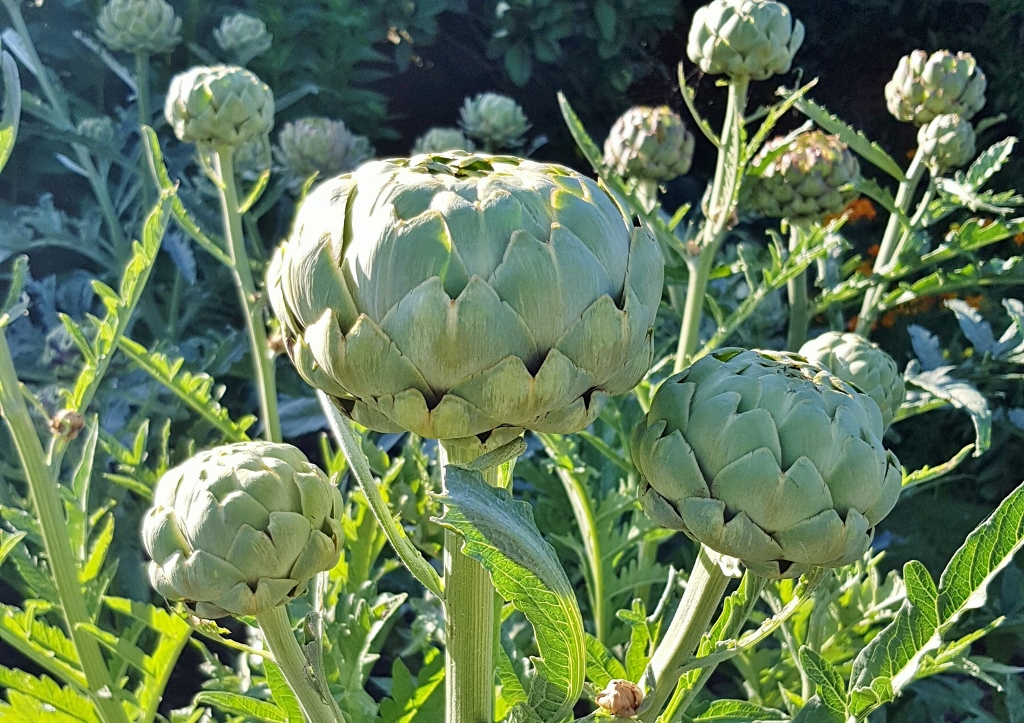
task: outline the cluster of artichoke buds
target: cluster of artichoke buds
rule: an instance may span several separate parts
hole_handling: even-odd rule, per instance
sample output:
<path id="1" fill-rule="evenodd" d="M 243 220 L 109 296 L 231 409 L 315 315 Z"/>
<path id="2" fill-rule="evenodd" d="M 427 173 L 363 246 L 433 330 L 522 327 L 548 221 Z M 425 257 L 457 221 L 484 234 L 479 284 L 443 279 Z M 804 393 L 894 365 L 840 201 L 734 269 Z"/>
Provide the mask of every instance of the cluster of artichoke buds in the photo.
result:
<path id="1" fill-rule="evenodd" d="M 860 166 L 856 157 L 838 137 L 828 135 L 821 131 L 807 131 L 792 138 L 780 137 L 768 142 L 753 163 L 761 175 L 754 175 L 747 186 L 750 205 L 764 216 L 787 219 L 794 224 L 814 224 L 828 216 L 840 213 L 857 195 L 857 185 L 860 180 Z"/>
<path id="2" fill-rule="evenodd" d="M 164 0 L 111 0 L 102 9 L 97 20 L 97 35 L 104 44 L 113 51 L 156 54 L 169 52 L 181 42 L 180 33 L 182 22 L 170 4 Z"/>
<path id="3" fill-rule="evenodd" d="M 477 94 L 474 98 L 466 97 L 460 112 L 460 125 L 467 136 L 478 142 L 489 151 L 517 149 L 523 145 L 525 135 L 531 126 L 521 106 L 512 98 L 497 93 L 489 92 Z"/>
<path id="4" fill-rule="evenodd" d="M 224 17 L 218 28 L 214 29 L 213 33 L 215 40 L 220 48 L 231 55 L 232 60 L 239 65 L 246 66 L 252 59 L 265 52 L 271 47 L 273 36 L 268 31 L 265 23 L 260 19 L 244 13 L 239 12 Z"/>
<path id="5" fill-rule="evenodd" d="M 475 145 L 459 128 L 439 127 L 432 127 L 414 142 L 412 150 L 413 155 L 424 153 L 441 153 L 454 150 L 461 150 L 471 152 L 475 150 Z"/>
<path id="6" fill-rule="evenodd" d="M 958 114 L 941 114 L 919 128 L 918 135 L 918 152 L 935 173 L 964 166 L 975 156 L 976 133 L 971 123 Z"/>
<path id="7" fill-rule="evenodd" d="M 654 107 L 636 106 L 628 110 L 615 121 L 604 145 L 604 163 L 620 175 L 658 182 L 667 181 L 688 173 L 692 162 L 695 145 L 695 139 L 680 116 L 667 106 Z"/>
<path id="8" fill-rule="evenodd" d="M 916 50 L 901 59 L 892 78 L 885 87 L 885 96 L 889 112 L 900 121 L 912 122 L 919 126 L 925 125 L 941 114 L 956 114 L 968 122 L 985 104 L 986 77 L 970 53 L 959 52 L 955 55 L 944 49 L 929 55 L 923 50 Z"/>
<path id="9" fill-rule="evenodd" d="M 333 120 L 321 117 L 309 117 L 285 124 L 278 137 L 278 143 L 274 150 L 274 158 L 289 178 L 289 186 L 297 188 L 315 173 L 320 177 L 328 177 L 351 171 L 374 154 L 374 149 L 367 137 L 351 133 L 342 120 Z"/>
<path id="10" fill-rule="evenodd" d="M 179 139 L 214 150 L 230 147 L 237 147 L 251 140 L 257 140 L 267 135 L 274 126 L 274 97 L 269 87 L 250 71 L 236 66 L 198 66 L 178 75 L 172 79 L 165 103 L 165 117 Z"/>
<path id="11" fill-rule="evenodd" d="M 761 81 L 789 71 L 794 56 L 803 42 L 804 30 L 802 23 L 795 21 L 786 5 L 770 0 L 714 0 L 695 12 L 688 37 L 687 55 L 705 73 L 713 75 L 725 74 L 731 78 L 744 78 Z"/>

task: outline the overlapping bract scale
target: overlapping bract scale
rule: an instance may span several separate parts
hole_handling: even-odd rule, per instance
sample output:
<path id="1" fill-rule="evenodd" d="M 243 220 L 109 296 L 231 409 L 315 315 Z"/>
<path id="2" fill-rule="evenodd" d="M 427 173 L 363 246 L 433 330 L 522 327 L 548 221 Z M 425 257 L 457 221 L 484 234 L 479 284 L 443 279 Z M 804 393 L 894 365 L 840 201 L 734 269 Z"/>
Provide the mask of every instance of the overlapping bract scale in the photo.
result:
<path id="1" fill-rule="evenodd" d="M 705 73 L 713 75 L 724 74 L 733 78 L 744 77 L 754 80 L 766 80 L 774 75 L 789 72 L 793 58 L 804 40 L 804 27 L 799 21 L 795 21 L 787 6 L 773 0 L 713 0 L 695 12 L 688 37 L 687 55 Z"/>
<path id="2" fill-rule="evenodd" d="M 634 431 L 631 453 L 641 475 L 640 499 L 647 514 L 660 525 L 683 532 L 720 553 L 737 557 L 756 574 L 773 578 L 798 576 L 812 566 L 839 567 L 859 558 L 869 546 L 875 525 L 894 507 L 902 483 L 898 460 L 881 445 L 882 425 L 877 406 L 861 399 L 863 395 L 819 366 L 791 354 L 725 348 L 712 353 L 666 381 L 655 395 L 649 413 Z"/>

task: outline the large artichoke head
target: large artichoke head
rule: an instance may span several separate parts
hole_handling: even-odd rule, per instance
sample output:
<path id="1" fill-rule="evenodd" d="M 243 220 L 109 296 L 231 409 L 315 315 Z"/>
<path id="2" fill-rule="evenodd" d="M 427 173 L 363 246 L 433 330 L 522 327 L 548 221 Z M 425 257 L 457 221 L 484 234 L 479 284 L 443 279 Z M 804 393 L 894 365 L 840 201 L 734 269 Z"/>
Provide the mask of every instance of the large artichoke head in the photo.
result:
<path id="1" fill-rule="evenodd" d="M 223 147 L 235 147 L 269 133 L 274 123 L 274 99 L 270 88 L 251 72 L 236 66 L 198 66 L 178 75 L 172 79 L 165 103 L 165 117 L 180 140 L 217 149 Z"/>
<path id="2" fill-rule="evenodd" d="M 579 430 L 594 420 L 607 396 L 627 392 L 646 374 L 652 355 L 652 327 L 662 291 L 663 261 L 649 230 L 635 225 L 612 196 L 591 180 L 567 168 L 513 158 L 453 152 L 366 163 L 351 174 L 325 181 L 301 204 L 291 238 L 276 252 L 266 280 L 272 307 L 280 322 L 289 355 L 304 380 L 334 398 L 342 410 L 361 424 L 380 431 L 408 430 L 427 438 L 494 442 L 496 432 L 507 441 L 527 429 L 563 433 Z"/>
<path id="3" fill-rule="evenodd" d="M 269 33 L 263 20 L 241 12 L 236 12 L 223 18 L 219 27 L 214 29 L 213 34 L 218 46 L 224 51 L 231 54 L 236 62 L 241 65 L 247 64 L 250 60 L 267 51 L 272 45 L 273 35 Z"/>
<path id="4" fill-rule="evenodd" d="M 804 40 L 804 27 L 799 21 L 795 21 L 786 4 L 769 0 L 713 0 L 695 12 L 689 32 L 687 47 L 687 55 L 705 73 L 715 75 L 724 74 L 734 78 L 745 77 L 754 80 L 766 80 L 774 75 L 788 73 L 792 60 Z"/>
<path id="5" fill-rule="evenodd" d="M 970 122 L 955 114 L 941 114 L 921 127 L 918 132 L 919 152 L 928 164 L 937 172 L 964 166 L 974 157 L 976 150 L 976 133 Z"/>
<path id="6" fill-rule="evenodd" d="M 851 333 L 828 332 L 805 343 L 798 353 L 810 361 L 821 365 L 845 382 L 854 386 L 873 400 L 880 409 L 884 429 L 890 425 L 904 399 L 906 386 L 894 359 L 875 344 L 860 335 Z"/>
<path id="7" fill-rule="evenodd" d="M 761 168 L 761 176 L 751 176 L 749 187 L 749 203 L 759 212 L 767 217 L 785 218 L 796 224 L 809 224 L 822 221 L 827 216 L 840 213 L 857 195 L 856 185 L 860 180 L 860 167 L 857 158 L 838 137 L 828 135 L 821 131 L 808 131 L 791 140 L 781 137 L 768 142 L 754 162 L 755 167 Z M 786 148 L 778 154 L 779 147 Z"/>
<path id="8" fill-rule="evenodd" d="M 861 393 L 820 367 L 792 354 L 725 348 L 713 352 L 664 382 L 632 436 L 632 457 L 640 473 L 640 500 L 646 513 L 658 524 L 682 532 L 720 553 L 739 558 L 753 573 L 771 578 L 796 577 L 813 566 L 839 567 L 859 559 L 871 543 L 874 527 L 894 506 L 901 488 L 901 469 L 896 457 L 882 446 L 882 420 L 876 404 L 863 402 Z"/>
<path id="9" fill-rule="evenodd" d="M 157 54 L 169 52 L 181 42 L 180 33 L 182 22 L 170 4 L 164 0 L 111 0 L 102 9 L 97 20 L 97 35 L 106 46 L 114 51 Z"/>
<path id="10" fill-rule="evenodd" d="M 289 176 L 293 185 L 299 185 L 316 172 L 321 178 L 351 171 L 374 154 L 374 149 L 367 137 L 351 133 L 342 121 L 319 117 L 309 117 L 285 124 L 278 137 L 278 144 L 274 151 L 275 158 Z"/>
<path id="11" fill-rule="evenodd" d="M 229 615 L 254 615 L 268 611 L 304 593 L 308 581 L 320 572 L 332 569 L 339 560 L 345 536 L 340 521 L 343 502 L 337 487 L 294 446 L 267 442 L 244 442 L 202 452 L 163 474 L 155 489 L 153 507 L 147 512 L 143 525 L 143 541 L 150 558 L 149 575 L 152 586 L 168 600 L 183 601 L 199 617 L 213 619 Z"/>
<path id="12" fill-rule="evenodd" d="M 460 112 L 460 124 L 466 135 L 482 144 L 489 149 L 515 149 L 522 145 L 524 136 L 531 126 L 522 108 L 514 99 L 498 93 L 488 92 L 478 94 L 472 98 L 466 97 Z"/>
<path id="13" fill-rule="evenodd" d="M 462 150 L 472 152 L 475 148 L 474 142 L 467 137 L 460 128 L 434 127 L 415 140 L 412 152 L 413 154 L 430 153 L 441 153 L 454 150 Z"/>
<path id="14" fill-rule="evenodd" d="M 695 139 L 680 116 L 666 106 L 656 107 L 636 106 L 628 110 L 615 121 L 604 145 L 604 162 L 620 175 L 661 182 L 673 179 L 688 172 L 692 162 L 695 144 Z"/>
<path id="15" fill-rule="evenodd" d="M 947 50 L 941 50 L 929 55 L 923 50 L 916 50 L 901 59 L 892 78 L 885 86 L 885 96 L 889 112 L 901 121 L 908 121 L 920 126 L 943 114 L 956 114 L 969 121 L 985 105 L 986 77 L 970 53 L 959 52 L 955 55 Z"/>

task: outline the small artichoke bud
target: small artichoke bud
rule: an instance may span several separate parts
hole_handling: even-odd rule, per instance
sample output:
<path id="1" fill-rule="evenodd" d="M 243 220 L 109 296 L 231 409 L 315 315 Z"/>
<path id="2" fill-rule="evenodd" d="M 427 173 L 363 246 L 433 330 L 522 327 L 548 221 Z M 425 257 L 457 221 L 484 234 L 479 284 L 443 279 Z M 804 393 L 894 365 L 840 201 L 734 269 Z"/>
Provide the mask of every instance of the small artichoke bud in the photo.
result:
<path id="1" fill-rule="evenodd" d="M 412 151 L 413 155 L 425 153 L 441 153 L 454 150 L 461 150 L 471 152 L 475 150 L 475 144 L 458 128 L 433 127 L 424 134 L 416 139 Z"/>
<path id="2" fill-rule="evenodd" d="M 924 50 L 916 50 L 901 59 L 892 78 L 885 86 L 885 96 L 889 112 L 900 121 L 912 122 L 920 127 L 942 114 L 957 114 L 967 122 L 984 106 L 987 80 L 971 53 L 959 52 L 954 56 L 949 50 L 940 50 L 929 56 Z"/>
<path id="3" fill-rule="evenodd" d="M 964 166 L 974 157 L 976 150 L 976 135 L 972 124 L 956 114 L 941 114 L 921 127 L 918 132 L 919 151 L 929 165 L 939 172 Z"/>
<path id="4" fill-rule="evenodd" d="M 615 717 L 624 718 L 631 718 L 635 716 L 644 699 L 644 694 L 640 687 L 631 681 L 620 679 L 611 679 L 605 689 L 597 697 L 595 702 L 604 711 Z"/>
<path id="5" fill-rule="evenodd" d="M 251 72 L 236 66 L 199 66 L 180 74 L 172 79 L 165 103 L 165 117 L 180 141 L 213 147 L 238 146 L 269 133 L 274 124 L 274 98 L 270 88 Z"/>
<path id="6" fill-rule="evenodd" d="M 460 124 L 467 136 L 482 143 L 487 149 L 513 149 L 522 146 L 524 141 L 523 137 L 531 126 L 521 106 L 510 97 L 495 93 L 480 93 L 473 98 L 465 98 L 460 114 Z"/>
<path id="7" fill-rule="evenodd" d="M 812 566 L 839 567 L 859 559 L 869 547 L 876 524 L 892 510 L 901 489 L 902 475 L 898 459 L 882 445 L 883 425 L 879 408 L 858 390 L 802 356 L 779 352 L 725 348 L 712 352 L 664 382 L 655 394 L 648 414 L 635 428 L 631 441 L 632 457 L 640 474 L 639 497 L 645 512 L 659 525 L 681 531 L 719 553 L 738 558 L 752 573 L 770 578 L 797 577 Z"/>
<path id="8" fill-rule="evenodd" d="M 222 50 L 231 55 L 233 60 L 240 65 L 245 65 L 254 58 L 265 52 L 271 47 L 273 36 L 267 30 L 266 24 L 260 19 L 244 13 L 239 12 L 224 17 L 218 28 L 214 29 L 213 34 L 218 45 Z"/>
<path id="9" fill-rule="evenodd" d="M 292 187 L 298 187 L 316 172 L 322 178 L 330 177 L 353 170 L 373 155 L 374 149 L 367 137 L 351 133 L 342 121 L 318 117 L 309 117 L 285 124 L 278 138 L 278 145 L 274 149 L 274 158 L 290 177 Z"/>
<path id="10" fill-rule="evenodd" d="M 749 182 L 749 204 L 764 216 L 787 219 L 794 224 L 813 224 L 821 221 L 827 216 L 840 213 L 857 195 L 856 186 L 860 180 L 860 167 L 857 158 L 837 136 L 830 136 L 818 130 L 801 133 L 787 144 L 785 138 L 780 137 L 768 142 L 753 163 L 759 167 L 770 154 L 785 146 L 785 150 L 766 165 L 760 176 L 753 176 Z"/>
<path id="11" fill-rule="evenodd" d="M 695 144 L 695 138 L 679 115 L 666 106 L 654 107 L 636 106 L 628 110 L 616 120 L 604 145 L 604 163 L 612 168 L 620 175 L 659 182 L 671 180 L 688 172 L 692 162 Z"/>
<path id="12" fill-rule="evenodd" d="M 804 27 L 799 21 L 795 21 L 786 5 L 770 0 L 714 0 L 695 11 L 688 38 L 687 55 L 703 72 L 713 75 L 725 74 L 732 78 L 746 77 L 753 80 L 766 80 L 774 75 L 786 73 L 791 69 L 792 60 L 804 40 Z"/>
<path id="13" fill-rule="evenodd" d="M 893 358 L 875 344 L 858 334 L 848 333 L 828 332 L 804 344 L 798 353 L 810 361 L 822 365 L 843 381 L 855 387 L 873 400 L 880 410 L 884 429 L 889 426 L 902 403 L 905 395 L 904 381 Z"/>
<path id="14" fill-rule="evenodd" d="M 111 118 L 104 116 L 94 117 L 86 118 L 79 122 L 76 128 L 77 134 L 88 140 L 100 145 L 113 145 L 115 137 L 115 125 Z"/>
<path id="15" fill-rule="evenodd" d="M 111 0 L 102 9 L 97 21 L 97 35 L 106 46 L 113 51 L 157 54 L 169 52 L 181 42 L 180 30 L 182 22 L 170 4 L 164 0 Z"/>
<path id="16" fill-rule="evenodd" d="M 63 409 L 51 418 L 49 426 L 51 433 L 55 436 L 61 437 L 69 441 L 75 440 L 84 428 L 85 424 L 84 417 L 79 413 L 70 409 Z"/>
<path id="17" fill-rule="evenodd" d="M 304 594 L 308 581 L 318 573 L 333 568 L 340 558 L 344 537 L 341 520 L 343 501 L 337 487 L 294 446 L 279 443 L 245 442 L 204 451 L 162 475 L 154 491 L 154 503 L 143 520 L 143 543 L 150 557 L 149 578 L 155 590 L 169 600 L 182 601 L 200 618 L 213 619 L 230 615 L 258 615 Z"/>
<path id="18" fill-rule="evenodd" d="M 250 140 L 236 147 L 233 157 L 233 166 L 237 175 L 246 180 L 253 181 L 272 166 L 272 152 L 268 135 L 264 135 Z"/>

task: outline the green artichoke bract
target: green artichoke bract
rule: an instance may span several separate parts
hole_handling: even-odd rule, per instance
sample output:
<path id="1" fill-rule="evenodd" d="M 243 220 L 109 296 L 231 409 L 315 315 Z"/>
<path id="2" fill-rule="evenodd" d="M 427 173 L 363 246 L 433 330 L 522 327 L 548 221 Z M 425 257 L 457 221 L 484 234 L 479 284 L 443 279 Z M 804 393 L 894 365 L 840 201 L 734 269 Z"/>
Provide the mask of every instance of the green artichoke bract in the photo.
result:
<path id="1" fill-rule="evenodd" d="M 766 80 L 774 75 L 789 72 L 794 56 L 803 42 L 804 30 L 802 23 L 795 21 L 786 5 L 770 0 L 714 0 L 695 12 L 688 36 L 687 55 L 704 73 L 715 75 L 724 74 L 734 78 L 745 77 L 754 80 Z"/>
<path id="2" fill-rule="evenodd" d="M 604 163 L 612 168 L 620 175 L 661 182 L 673 179 L 687 173 L 691 167 L 696 140 L 680 116 L 666 106 L 655 107 L 637 106 L 628 110 L 615 121 L 604 145 Z"/>
<path id="3" fill-rule="evenodd" d="M 159 54 L 169 52 L 181 42 L 180 30 L 182 22 L 170 4 L 164 0 L 111 0 L 102 9 L 97 20 L 97 35 L 104 44 L 113 51 Z"/>
<path id="4" fill-rule="evenodd" d="M 958 52 L 955 56 L 949 50 L 941 50 L 929 55 L 923 50 L 916 50 L 901 59 L 892 78 L 885 87 L 885 96 L 889 112 L 899 120 L 912 122 L 920 126 L 943 114 L 956 114 L 969 121 L 985 104 L 986 77 L 970 53 Z"/>
<path id="5" fill-rule="evenodd" d="M 854 386 L 873 400 L 880 409 L 884 428 L 889 427 L 905 396 L 904 381 L 893 358 L 875 344 L 860 335 L 851 333 L 828 332 L 802 345 L 799 354 L 811 361 L 821 365 L 845 382 Z"/>
<path id="6" fill-rule="evenodd" d="M 976 150 L 976 134 L 970 122 L 955 114 L 941 114 L 921 127 L 918 132 L 919 153 L 925 158 L 927 163 L 938 172 L 964 166 L 974 157 Z"/>
<path id="7" fill-rule="evenodd" d="M 274 150 L 274 157 L 291 178 L 292 186 L 300 185 L 316 172 L 322 178 L 350 171 L 373 155 L 374 150 L 367 137 L 351 133 L 342 121 L 336 121 L 321 117 L 309 117 L 285 124 L 278 138 L 278 145 Z"/>
<path id="8" fill-rule="evenodd" d="M 236 66 L 199 66 L 177 75 L 172 79 L 165 103 L 165 117 L 180 140 L 214 148 L 239 145 L 267 134 L 274 125 L 274 99 L 270 88 L 251 72 Z"/>
<path id="9" fill-rule="evenodd" d="M 506 441 L 526 429 L 565 433 L 581 429 L 595 418 L 607 396 L 629 391 L 648 369 L 652 355 L 652 327 L 662 291 L 663 264 L 660 252 L 647 228 L 636 227 L 611 195 L 591 180 L 565 167 L 499 156 L 454 152 L 366 163 L 355 172 L 323 183 L 301 204 L 290 240 L 275 253 L 266 286 L 292 361 L 305 381 L 335 398 L 345 412 L 361 424 L 380 431 L 407 430 L 428 438 L 493 441 L 497 429 Z"/>
<path id="10" fill-rule="evenodd" d="M 454 150 L 461 150 L 471 152 L 475 150 L 475 144 L 458 128 L 435 127 L 430 129 L 416 140 L 412 150 L 412 154 L 431 153 L 441 153 Z"/>
<path id="11" fill-rule="evenodd" d="M 531 126 L 522 108 L 510 97 L 495 93 L 481 93 L 472 98 L 466 98 L 460 113 L 460 124 L 467 136 L 480 142 L 490 149 L 513 149 L 523 145 L 523 137 Z"/>
<path id="12" fill-rule="evenodd" d="M 758 211 L 768 217 L 785 218 L 796 224 L 809 224 L 822 221 L 826 216 L 840 213 L 858 194 L 856 186 L 860 179 L 860 168 L 858 160 L 836 136 L 830 136 L 819 130 L 802 133 L 790 141 L 781 137 L 768 142 L 754 161 L 754 167 L 760 167 L 768 156 L 783 146 L 787 149 L 766 164 L 760 176 L 751 176 L 749 183 L 749 203 Z"/>
<path id="13" fill-rule="evenodd" d="M 343 502 L 337 487 L 294 446 L 279 443 L 244 442 L 202 452 L 164 474 L 155 488 L 153 505 L 143 522 L 143 542 L 150 557 L 149 576 L 153 588 L 167 599 L 184 602 L 200 618 L 214 619 L 228 615 L 258 615 L 303 594 L 309 579 L 336 566 L 345 538 L 340 520 Z"/>
<path id="14" fill-rule="evenodd" d="M 102 145 L 113 145 L 115 138 L 115 126 L 113 120 L 105 115 L 98 117 L 94 117 L 86 118 L 79 122 L 76 128 L 76 132 L 81 136 Z"/>
<path id="15" fill-rule="evenodd" d="M 273 36 L 267 30 L 266 24 L 260 19 L 241 12 L 223 17 L 220 26 L 212 32 L 219 47 L 226 52 L 232 54 L 237 64 L 244 65 L 257 56 L 265 52 L 271 47 Z"/>
<path id="16" fill-rule="evenodd" d="M 713 352 L 667 380 L 656 392 L 649 413 L 638 425 L 632 437 L 632 457 L 640 473 L 640 500 L 646 513 L 658 524 L 682 532 L 720 553 L 739 558 L 753 573 L 770 578 L 796 577 L 813 566 L 839 567 L 859 559 L 870 545 L 875 525 L 893 509 L 902 486 L 899 460 L 882 446 L 882 419 L 876 404 L 865 403 L 860 392 L 819 366 L 793 354 L 725 348 Z"/>

